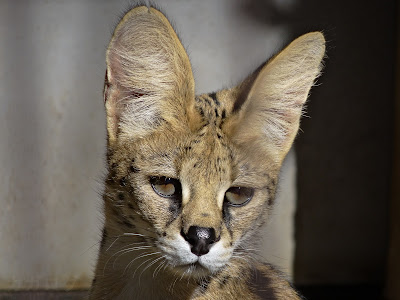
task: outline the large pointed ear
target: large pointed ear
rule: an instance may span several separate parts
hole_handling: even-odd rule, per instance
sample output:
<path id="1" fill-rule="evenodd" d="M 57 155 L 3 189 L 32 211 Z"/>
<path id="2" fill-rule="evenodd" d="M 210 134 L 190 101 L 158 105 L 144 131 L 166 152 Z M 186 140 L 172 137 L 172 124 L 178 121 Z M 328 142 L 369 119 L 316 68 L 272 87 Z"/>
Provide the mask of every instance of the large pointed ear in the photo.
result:
<path id="1" fill-rule="evenodd" d="M 323 35 L 317 31 L 303 35 L 295 40 L 266 64 L 261 67 L 240 85 L 229 92 L 235 100 L 233 112 L 225 124 L 224 129 L 236 143 L 249 147 L 258 148 L 272 156 L 276 163 L 280 164 L 289 150 L 297 133 L 304 103 L 315 80 L 319 75 L 321 70 L 321 64 L 325 51 L 325 41 Z"/>
<path id="2" fill-rule="evenodd" d="M 113 143 L 119 138 L 126 138 L 130 139 L 143 137 L 151 133 L 158 127 L 164 124 L 184 126 L 186 120 L 194 110 L 194 82 L 190 63 L 187 55 L 175 32 L 166 17 L 159 11 L 151 7 L 140 6 L 129 11 L 123 18 L 117 26 L 107 49 L 106 59 L 107 67 L 104 94 L 105 103 L 107 114 L 107 125 L 109 142 Z"/>

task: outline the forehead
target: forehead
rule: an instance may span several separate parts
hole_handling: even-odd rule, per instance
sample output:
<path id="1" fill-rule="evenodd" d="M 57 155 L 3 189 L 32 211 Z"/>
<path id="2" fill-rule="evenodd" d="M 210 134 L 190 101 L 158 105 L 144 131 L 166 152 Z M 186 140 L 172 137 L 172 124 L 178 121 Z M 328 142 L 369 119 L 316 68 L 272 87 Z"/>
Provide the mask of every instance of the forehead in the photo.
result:
<path id="1" fill-rule="evenodd" d="M 178 170 L 184 161 L 189 160 L 195 160 L 199 163 L 196 167 L 201 166 L 205 167 L 209 163 L 216 161 L 226 163 L 228 160 L 233 161 L 234 152 L 231 144 L 218 125 L 221 121 L 221 118 L 216 117 L 216 113 L 219 117 L 218 109 L 213 109 L 213 113 L 210 112 L 210 107 L 203 107 L 202 108 L 204 116 L 196 131 L 190 131 L 187 127 L 177 128 L 165 127 L 146 138 L 133 140 L 129 143 L 132 149 L 126 149 L 122 149 L 123 153 L 131 152 L 138 163 L 154 162 L 158 165 L 163 164 L 172 166 L 173 163 Z"/>
<path id="2" fill-rule="evenodd" d="M 193 135 L 187 143 L 182 156 L 182 160 L 187 163 L 191 163 L 193 168 L 201 170 L 208 169 L 207 172 L 210 174 L 221 172 L 227 167 L 231 165 L 234 159 L 234 152 L 228 140 L 224 137 L 223 133 L 210 124 L 203 127 L 199 132 Z"/>
<path id="3" fill-rule="evenodd" d="M 197 95 L 195 99 L 196 109 L 201 114 L 201 124 L 198 124 L 197 128 L 199 128 L 197 132 L 193 133 L 189 142 L 191 148 L 195 154 L 202 154 L 203 160 L 217 160 L 228 159 L 233 160 L 233 148 L 229 140 L 224 133 L 222 129 L 227 114 L 226 111 L 225 103 L 218 98 L 216 93 Z"/>
<path id="4" fill-rule="evenodd" d="M 229 101 L 225 101 L 225 97 L 218 97 L 215 93 L 201 95 L 196 97 L 196 109 L 202 117 L 193 132 L 183 125 L 178 128 L 165 126 L 147 138 L 133 141 L 134 148 L 131 152 L 135 157 L 135 162 L 147 175 L 180 178 L 184 177 L 188 180 L 206 180 L 211 182 L 222 181 L 228 181 L 233 182 L 240 178 L 241 184 L 244 178 L 253 181 L 253 174 L 258 164 L 254 165 L 249 155 L 245 155 L 248 151 L 239 151 L 222 129 L 223 124 L 231 109 Z M 248 170 L 252 170 L 251 175 Z M 243 183 L 248 185 L 247 181 Z"/>
<path id="5" fill-rule="evenodd" d="M 229 140 L 224 134 L 221 128 L 226 114 L 225 108 L 218 100 L 215 94 L 210 95 L 202 95 L 196 97 L 196 109 L 199 113 L 201 117 L 196 126 L 196 130 L 192 131 L 182 123 L 182 128 L 164 127 L 149 138 L 144 140 L 136 141 L 135 153 L 144 158 L 139 161 L 145 162 L 144 160 L 163 165 L 163 171 L 167 168 L 171 171 L 167 175 L 172 175 L 179 176 L 185 167 L 192 169 L 192 173 L 206 172 L 208 176 L 214 175 L 225 170 L 234 160 L 234 152 Z"/>
<path id="6" fill-rule="evenodd" d="M 225 101 L 221 101 L 221 98 L 218 97 L 216 93 L 211 93 L 209 94 L 204 94 L 196 96 L 195 101 L 195 105 L 197 110 L 202 117 L 203 123 L 209 125 L 213 125 L 217 129 L 221 129 L 225 118 L 227 109 Z"/>

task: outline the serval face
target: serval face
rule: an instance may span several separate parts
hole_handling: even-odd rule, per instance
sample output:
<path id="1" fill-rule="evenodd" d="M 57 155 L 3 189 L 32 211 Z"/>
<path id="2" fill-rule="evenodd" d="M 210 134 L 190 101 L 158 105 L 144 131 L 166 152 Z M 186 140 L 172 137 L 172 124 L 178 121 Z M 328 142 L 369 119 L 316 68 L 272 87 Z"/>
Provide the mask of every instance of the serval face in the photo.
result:
<path id="1" fill-rule="evenodd" d="M 193 75 L 188 57 L 174 30 L 164 15 L 154 8 L 141 6 L 133 9 L 126 14 L 115 30 L 107 51 L 107 67 L 104 92 L 104 97 L 107 114 L 108 144 L 108 175 L 104 194 L 105 208 L 105 227 L 99 262 L 104 272 L 118 270 L 123 274 L 150 271 L 154 276 L 165 271 L 193 278 L 216 274 L 227 266 L 248 262 L 253 235 L 266 219 L 274 200 L 279 169 L 296 136 L 303 107 L 315 78 L 319 75 L 325 46 L 322 34 L 317 32 L 307 34 L 297 39 L 235 87 L 195 97 Z"/>

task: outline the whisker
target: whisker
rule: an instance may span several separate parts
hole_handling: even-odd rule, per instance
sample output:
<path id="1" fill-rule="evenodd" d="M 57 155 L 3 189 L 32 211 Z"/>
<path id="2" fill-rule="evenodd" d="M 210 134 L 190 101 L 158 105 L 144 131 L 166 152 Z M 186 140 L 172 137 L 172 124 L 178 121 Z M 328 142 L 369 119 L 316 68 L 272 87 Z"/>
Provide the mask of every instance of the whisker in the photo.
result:
<path id="1" fill-rule="evenodd" d="M 105 252 L 107 252 L 113 245 L 121 236 L 118 236 L 110 245 L 106 250 Z"/>
<path id="2" fill-rule="evenodd" d="M 156 238 L 150 235 L 153 235 L 157 233 L 151 228 L 147 228 L 140 225 L 142 224 L 139 224 L 135 223 L 135 227 L 138 229 L 143 230 L 147 232 L 147 235 L 142 235 L 142 237 L 145 237 L 154 239 Z M 139 235 L 140 233 L 133 232 L 133 234 L 135 234 Z M 132 235 L 132 233 L 128 233 L 125 235 Z M 123 215 L 123 217 L 128 218 L 127 216 Z"/>
<path id="3" fill-rule="evenodd" d="M 172 284 L 171 283 L 169 290 L 170 288 L 170 292 L 173 293 L 173 290 L 176 282 L 179 277 L 177 276 L 176 275 L 177 275 L 178 271 L 179 270 L 177 270 L 174 275 L 175 276 L 176 276 L 176 277 Z"/>
<path id="4" fill-rule="evenodd" d="M 83 255 L 84 254 L 95 246 L 101 243 L 102 241 L 102 239 L 100 239 L 91 246 L 85 250 L 85 251 L 80 254 L 81 255 Z M 117 239 L 122 236 L 113 236 L 111 237 L 116 237 Z"/>
<path id="5" fill-rule="evenodd" d="M 130 248 L 128 244 L 128 248 L 124 248 L 120 250 L 115 252 L 111 257 L 112 257 L 118 254 L 119 253 L 121 253 L 117 258 L 121 255 L 122 255 L 129 252 L 139 250 L 145 250 L 153 247 L 148 245 L 143 246 L 131 247 Z"/>
<path id="6" fill-rule="evenodd" d="M 136 250 L 145 250 L 152 247 L 153 246 L 141 246 L 137 247 L 125 248 L 115 252 L 114 254 L 110 256 L 106 262 L 103 271 L 103 275 L 105 272 L 105 268 L 106 270 L 107 265 L 112 258 L 119 253 L 121 254 L 116 257 L 113 263 L 113 269 L 115 269 L 115 263 L 118 258 L 122 255 Z M 120 253 L 122 252 L 124 253 Z"/>
<path id="7" fill-rule="evenodd" d="M 251 264 L 248 258 L 249 257 L 244 256 L 232 255 L 232 258 L 244 261 L 248 264 Z"/>
<path id="8" fill-rule="evenodd" d="M 179 280 L 180 281 L 181 281 L 186 273 L 189 273 L 190 267 L 186 269 L 182 274 Z"/>
<path id="9" fill-rule="evenodd" d="M 161 257 L 154 259 L 154 261 L 149 264 L 143 269 L 139 276 L 139 283 L 141 278 L 141 277 L 144 271 L 146 270 L 160 260 L 164 258 L 162 255 Z"/>
<path id="10" fill-rule="evenodd" d="M 136 261 L 138 259 L 152 255 L 158 254 L 162 252 L 145 252 L 145 253 L 136 257 L 132 260 L 129 263 L 125 268 L 124 271 L 124 275 L 126 271 L 129 270 L 129 269 L 135 260 Z M 140 264 L 139 268 L 141 266 Z M 136 272 L 137 268 L 135 271 Z M 134 275 L 133 276 L 134 278 Z"/>
<path id="11" fill-rule="evenodd" d="M 135 236 L 148 237 L 148 236 L 141 234 L 137 233 L 133 233 L 128 232 L 121 234 L 124 236 Z"/>
<path id="12" fill-rule="evenodd" d="M 150 258 L 146 260 L 139 265 L 135 270 L 132 276 L 133 279 L 138 269 L 144 264 L 153 259 L 154 258 Z M 152 255 L 161 254 L 161 252 L 155 252 L 153 253 L 152 253 L 142 256 L 143 257 Z"/>
<path id="13" fill-rule="evenodd" d="M 153 278 L 155 278 L 158 274 L 159 271 L 166 262 L 166 258 L 164 257 L 163 256 L 164 260 L 165 261 L 161 261 L 160 263 L 156 268 L 153 273 Z"/>
<path id="14" fill-rule="evenodd" d="M 115 264 L 118 258 L 123 255 L 128 253 L 131 252 L 139 250 L 146 250 L 150 248 L 152 248 L 152 246 L 141 246 L 137 247 L 134 247 L 123 249 L 117 252 L 121 252 L 115 259 L 113 263 L 113 269 L 115 269 Z M 116 253 L 113 255 L 114 256 Z"/>
<path id="15" fill-rule="evenodd" d="M 92 249 L 92 248 L 102 242 L 100 241 L 102 240 L 100 240 L 96 242 L 88 248 L 81 253 L 80 256 L 84 255 L 85 253 Z"/>

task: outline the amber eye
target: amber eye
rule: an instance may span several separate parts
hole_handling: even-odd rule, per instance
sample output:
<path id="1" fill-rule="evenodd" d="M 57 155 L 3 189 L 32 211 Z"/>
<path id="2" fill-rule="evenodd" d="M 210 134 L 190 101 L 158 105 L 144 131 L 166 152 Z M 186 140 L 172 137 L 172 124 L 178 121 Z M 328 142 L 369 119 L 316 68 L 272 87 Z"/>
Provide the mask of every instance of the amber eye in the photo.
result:
<path id="1" fill-rule="evenodd" d="M 242 206 L 248 203 L 252 198 L 254 193 L 254 189 L 250 188 L 242 187 L 231 187 L 226 191 L 225 196 L 225 201 L 227 201 L 229 205 L 234 206 Z"/>
<path id="2" fill-rule="evenodd" d="M 154 176 L 150 177 L 150 182 L 153 189 L 159 196 L 166 198 L 170 198 L 177 197 L 181 195 L 181 185 L 179 181 L 179 180 L 171 178 L 165 177 L 166 176 L 158 177 Z"/>

